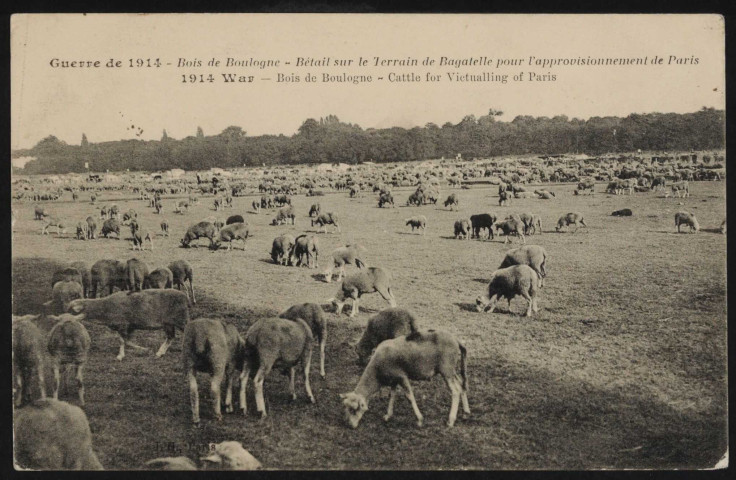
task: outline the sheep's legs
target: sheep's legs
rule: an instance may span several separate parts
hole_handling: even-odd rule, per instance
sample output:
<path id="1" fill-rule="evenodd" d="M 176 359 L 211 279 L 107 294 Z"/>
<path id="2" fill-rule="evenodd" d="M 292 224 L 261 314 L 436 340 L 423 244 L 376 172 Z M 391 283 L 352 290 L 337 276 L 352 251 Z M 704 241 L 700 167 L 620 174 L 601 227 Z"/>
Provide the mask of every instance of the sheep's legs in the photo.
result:
<path id="1" fill-rule="evenodd" d="M 173 338 L 167 338 L 162 344 L 156 354 L 156 358 L 163 356 L 167 351 L 171 345 L 173 341 Z"/>
<path id="2" fill-rule="evenodd" d="M 417 426 L 421 427 L 423 423 L 423 416 L 420 411 L 416 402 L 411 385 L 407 377 L 401 377 L 401 383 L 406 392 L 406 396 L 410 401 L 415 414 L 417 418 Z"/>
<path id="3" fill-rule="evenodd" d="M 264 384 L 266 373 L 266 368 L 261 364 L 254 378 L 255 394 L 257 411 L 260 413 L 262 418 L 265 418 L 267 415 L 265 407 L 265 401 L 263 392 L 264 388 Z"/>
<path id="4" fill-rule="evenodd" d="M 451 391 L 452 396 L 451 407 L 447 424 L 448 427 L 453 427 L 456 421 L 458 408 L 459 406 L 462 388 L 457 379 L 453 375 L 445 378 L 447 384 Z"/>
<path id="5" fill-rule="evenodd" d="M 212 400 L 214 409 L 214 413 L 216 420 L 221 422 L 223 419 L 221 411 L 221 386 L 223 378 L 223 373 L 219 373 L 212 376 L 210 385 L 211 393 Z"/>
<path id="6" fill-rule="evenodd" d="M 60 368 L 58 364 L 53 365 L 54 383 L 53 399 L 58 400 L 58 393 L 60 386 L 60 381 L 61 377 L 60 372 Z"/>
<path id="7" fill-rule="evenodd" d="M 326 339 L 326 332 L 323 331 L 321 340 L 320 341 L 320 376 L 324 379 L 326 375 L 325 373 L 324 364 L 325 353 Z"/>
<path id="8" fill-rule="evenodd" d="M 233 373 L 235 372 L 231 372 L 226 375 L 227 377 L 226 388 L 225 405 L 225 409 L 226 413 L 232 413 L 233 411 L 232 389 L 233 385 Z"/>
<path id="9" fill-rule="evenodd" d="M 247 415 L 246 390 L 250 372 L 250 368 L 246 365 L 244 365 L 240 377 L 239 403 L 239 407 L 242 412 L 244 416 Z"/>
<path id="10" fill-rule="evenodd" d="M 387 422 L 393 415 L 393 411 L 394 403 L 397 392 L 397 387 L 395 387 L 391 389 L 388 403 L 387 412 L 383 419 Z"/>
<path id="11" fill-rule="evenodd" d="M 534 312 L 538 312 L 539 310 L 539 309 L 536 296 L 532 297 L 532 308 Z"/>
<path id="12" fill-rule="evenodd" d="M 309 398 L 311 403 L 315 403 L 315 399 L 311 390 L 310 377 L 311 360 L 312 352 L 311 347 L 310 347 L 305 359 L 304 365 L 305 387 L 306 392 Z"/>
<path id="13" fill-rule="evenodd" d="M 352 318 L 353 316 L 354 318 L 357 313 L 359 309 L 358 304 L 358 299 L 354 299 L 350 316 Z"/>
<path id="14" fill-rule="evenodd" d="M 293 401 L 297 400 L 296 399 L 295 386 L 295 379 L 296 369 L 295 367 L 291 367 L 289 371 L 290 378 L 289 389 Z"/>
<path id="15" fill-rule="evenodd" d="M 78 395 L 79 402 L 80 406 L 85 406 L 84 394 L 85 396 L 85 390 L 83 382 L 83 364 L 76 364 L 76 374 L 75 379 L 77 383 Z"/>
<path id="16" fill-rule="evenodd" d="M 392 308 L 396 306 L 396 302 L 394 297 L 391 291 L 390 287 L 385 290 L 385 291 L 381 290 L 377 290 L 380 295 L 387 301 L 388 301 L 390 305 Z"/>
<path id="17" fill-rule="evenodd" d="M 524 299 L 528 301 L 528 306 L 524 316 L 530 316 L 532 315 L 533 305 L 533 298 L 526 292 L 522 292 L 521 294 Z M 509 300 L 509 311 L 510 309 L 510 298 Z"/>
<path id="18" fill-rule="evenodd" d="M 192 280 L 190 278 L 189 283 L 189 287 L 191 291 L 192 301 L 193 304 L 196 304 L 196 301 L 194 293 Z"/>
<path id="19" fill-rule="evenodd" d="M 122 361 L 125 355 L 125 343 L 126 343 L 125 339 L 121 336 L 119 336 L 119 340 L 120 344 L 119 348 L 119 352 L 116 358 L 118 361 Z"/>
<path id="20" fill-rule="evenodd" d="M 194 369 L 190 368 L 187 373 L 187 377 L 189 382 L 190 402 L 192 414 L 192 422 L 195 424 L 199 424 L 200 420 L 199 415 L 199 402 L 198 387 L 197 383 Z"/>

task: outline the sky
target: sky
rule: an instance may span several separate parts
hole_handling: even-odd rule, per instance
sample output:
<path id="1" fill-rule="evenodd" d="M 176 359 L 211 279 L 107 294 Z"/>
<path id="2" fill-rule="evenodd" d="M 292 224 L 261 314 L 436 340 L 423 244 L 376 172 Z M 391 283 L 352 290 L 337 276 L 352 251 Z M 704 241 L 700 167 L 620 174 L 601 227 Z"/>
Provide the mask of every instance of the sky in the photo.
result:
<path id="1" fill-rule="evenodd" d="M 29 148 L 50 134 L 70 144 L 79 144 L 84 132 L 90 142 L 130 139 L 159 140 L 165 128 L 169 137 L 180 138 L 195 134 L 200 125 L 206 135 L 217 134 L 230 125 L 240 126 L 250 135 L 295 133 L 305 119 L 332 115 L 365 128 L 408 127 L 459 122 L 466 115 L 484 116 L 491 107 L 505 112 L 499 120 L 510 121 L 517 115 L 588 117 L 655 112 L 693 113 L 704 106 L 725 109 L 725 43 L 723 19 L 717 15 L 482 15 L 169 14 L 112 14 L 102 15 L 14 15 L 11 19 L 11 149 Z M 647 58 L 647 66 L 529 66 L 530 59 L 588 58 Z M 450 82 L 447 73 L 508 75 L 508 82 Z M 224 67 L 227 58 L 280 61 L 279 68 Z M 323 83 L 323 75 L 371 75 L 372 83 Z M 453 59 L 490 58 L 490 66 L 438 66 L 441 57 Z M 419 66 L 372 66 L 375 59 L 417 59 Z M 51 61 L 100 61 L 100 67 L 52 67 Z M 297 58 L 329 58 L 330 66 L 296 66 Z M 130 59 L 160 59 L 162 67 L 128 67 Z M 222 82 L 222 73 L 255 77 L 252 83 Z M 211 75 L 216 81 L 188 83 L 189 75 Z M 419 77 L 420 81 L 388 82 L 389 76 Z M 555 81 L 530 81 L 529 74 L 555 76 Z M 276 82 L 278 74 L 300 77 L 300 82 Z M 201 61 L 201 66 L 177 66 L 180 61 Z M 111 58 L 122 62 L 120 67 L 104 67 Z M 335 60 L 353 60 L 351 65 L 335 67 Z M 426 74 L 437 75 L 441 80 L 428 83 Z M 316 75 L 318 82 L 305 82 L 306 74 Z M 664 59 L 664 64 L 650 64 L 656 55 Z M 220 60 L 221 66 L 206 65 L 213 58 Z M 368 66 L 356 65 L 361 57 L 368 60 Z M 421 65 L 428 56 L 435 65 Z"/>

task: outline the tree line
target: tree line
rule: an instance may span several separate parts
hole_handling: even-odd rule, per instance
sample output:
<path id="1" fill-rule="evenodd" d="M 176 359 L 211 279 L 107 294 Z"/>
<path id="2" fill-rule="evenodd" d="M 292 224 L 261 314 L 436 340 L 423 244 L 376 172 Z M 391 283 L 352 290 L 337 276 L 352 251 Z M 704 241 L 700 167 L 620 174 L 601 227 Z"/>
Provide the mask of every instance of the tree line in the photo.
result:
<path id="1" fill-rule="evenodd" d="M 493 109 L 483 116 L 466 115 L 458 124 L 448 122 L 441 126 L 429 122 L 424 127 L 406 128 L 363 129 L 358 125 L 342 122 L 334 115 L 304 121 L 295 134 L 250 136 L 239 126 L 229 126 L 219 134 L 207 136 L 198 126 L 196 135 L 177 140 L 169 137 L 165 130 L 159 141 L 125 140 L 93 143 L 83 133 L 80 145 L 70 145 L 51 135 L 41 140 L 33 148 L 13 151 L 12 157 L 36 156 L 18 172 L 34 174 L 49 173 L 86 172 L 85 163 L 89 163 L 89 171 L 96 172 L 129 170 L 134 171 L 156 171 L 177 168 L 195 170 L 249 166 L 328 163 L 395 162 L 436 158 L 453 158 L 459 154 L 465 159 L 484 158 L 503 155 L 585 153 L 590 155 L 641 150 L 665 151 L 722 149 L 725 145 L 725 111 L 704 107 L 696 112 L 683 114 L 669 113 L 630 114 L 626 117 L 595 117 L 585 120 L 563 116 L 547 117 L 518 116 L 509 122 L 498 120 L 504 113 Z"/>

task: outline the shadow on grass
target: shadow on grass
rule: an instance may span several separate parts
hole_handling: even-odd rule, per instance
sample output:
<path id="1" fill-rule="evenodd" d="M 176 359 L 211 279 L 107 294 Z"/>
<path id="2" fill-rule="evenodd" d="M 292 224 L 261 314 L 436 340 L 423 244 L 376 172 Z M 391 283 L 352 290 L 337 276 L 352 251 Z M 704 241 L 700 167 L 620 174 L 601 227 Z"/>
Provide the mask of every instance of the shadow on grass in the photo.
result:
<path id="1" fill-rule="evenodd" d="M 489 279 L 481 278 L 474 278 L 473 281 L 475 282 L 484 283 L 484 284 L 489 282 Z"/>
<path id="2" fill-rule="evenodd" d="M 701 232 L 717 234 L 722 234 L 721 230 L 718 228 L 701 228 L 700 231 Z"/>
<path id="3" fill-rule="evenodd" d="M 400 235 L 411 235 L 424 236 L 423 234 L 415 232 L 406 232 L 398 231 L 394 233 L 396 233 Z"/>
<path id="4" fill-rule="evenodd" d="M 458 302 L 454 304 L 457 305 L 461 310 L 474 313 L 478 313 L 477 308 L 475 303 L 466 303 Z"/>
<path id="5" fill-rule="evenodd" d="M 16 315 L 36 314 L 44 312 L 43 303 L 51 299 L 52 293 L 51 279 L 55 271 L 70 266 L 67 264 L 46 258 L 28 258 L 22 257 L 13 259 L 12 264 L 12 313 Z"/>

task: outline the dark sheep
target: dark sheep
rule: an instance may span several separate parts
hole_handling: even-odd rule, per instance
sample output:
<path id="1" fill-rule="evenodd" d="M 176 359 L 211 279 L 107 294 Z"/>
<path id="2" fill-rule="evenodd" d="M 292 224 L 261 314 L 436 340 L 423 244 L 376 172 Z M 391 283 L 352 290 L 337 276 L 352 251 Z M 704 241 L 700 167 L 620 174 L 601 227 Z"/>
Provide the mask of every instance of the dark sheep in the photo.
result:
<path id="1" fill-rule="evenodd" d="M 309 268 L 314 268 L 318 266 L 318 257 L 319 247 L 317 238 L 313 235 L 302 234 L 296 238 L 289 256 L 290 258 L 290 264 L 297 266 L 304 264 L 303 260 L 306 255 L 306 266 Z"/>
<path id="2" fill-rule="evenodd" d="M 356 351 L 358 355 L 358 364 L 364 366 L 367 364 L 374 349 L 383 341 L 405 335 L 417 334 L 418 330 L 416 317 L 407 310 L 400 308 L 389 308 L 384 310 L 369 320 L 362 336 L 356 346 Z"/>
<path id="3" fill-rule="evenodd" d="M 229 225 L 236 223 L 245 223 L 243 216 L 239 215 L 232 215 L 227 218 L 227 219 L 225 223 L 226 226 Z"/>
<path id="4" fill-rule="evenodd" d="M 127 288 L 126 264 L 116 260 L 108 259 L 104 259 L 96 262 L 91 269 L 91 278 L 89 298 L 97 298 L 99 293 L 102 295 L 106 289 L 109 289 L 109 294 L 113 293 L 115 287 L 124 290 Z"/>
<path id="5" fill-rule="evenodd" d="M 488 238 L 493 239 L 494 237 L 492 226 L 497 221 L 497 217 L 494 215 L 486 213 L 481 214 L 477 214 L 470 217 L 470 221 L 472 226 L 472 237 L 480 239 L 480 231 L 483 229 L 488 229 Z"/>
<path id="6" fill-rule="evenodd" d="M 201 238 L 209 238 L 211 247 L 214 242 L 214 238 L 216 234 L 216 229 L 214 223 L 207 221 L 202 221 L 190 227 L 181 241 L 181 245 L 188 248 L 193 240 Z"/>
<path id="7" fill-rule="evenodd" d="M 169 268 L 161 267 L 150 272 L 146 277 L 143 283 L 143 289 L 156 289 L 173 288 L 173 274 Z"/>
<path id="8" fill-rule="evenodd" d="M 321 213 L 315 218 L 311 222 L 312 226 L 318 225 L 318 232 L 320 227 L 324 227 L 325 233 L 327 233 L 327 225 L 332 224 L 339 233 L 341 231 L 337 214 L 330 212 L 325 213 Z"/>
<path id="9" fill-rule="evenodd" d="M 175 287 L 180 290 L 183 288 L 189 302 L 190 300 L 190 290 L 191 292 L 191 304 L 196 304 L 193 288 L 193 270 L 190 264 L 185 260 L 177 260 L 169 264 L 168 268 L 172 273 L 173 278 L 172 282 Z M 188 282 L 189 288 L 188 290 L 186 282 Z"/>
<path id="10" fill-rule="evenodd" d="M 288 234 L 284 234 L 274 239 L 270 255 L 275 264 L 287 265 L 291 251 L 294 246 L 294 237 Z"/>
<path id="11" fill-rule="evenodd" d="M 119 221 L 115 218 L 112 218 L 105 220 L 101 229 L 101 233 L 106 239 L 110 234 L 115 233 L 118 239 L 120 238 L 120 225 Z"/>
<path id="12" fill-rule="evenodd" d="M 623 209 L 612 212 L 611 216 L 632 216 L 633 214 L 632 210 L 630 209 L 627 208 Z"/>
<path id="13" fill-rule="evenodd" d="M 148 266 L 142 261 L 135 258 L 127 260 L 125 274 L 127 284 L 126 284 L 129 295 L 136 291 L 141 291 L 145 280 L 149 273 Z"/>

